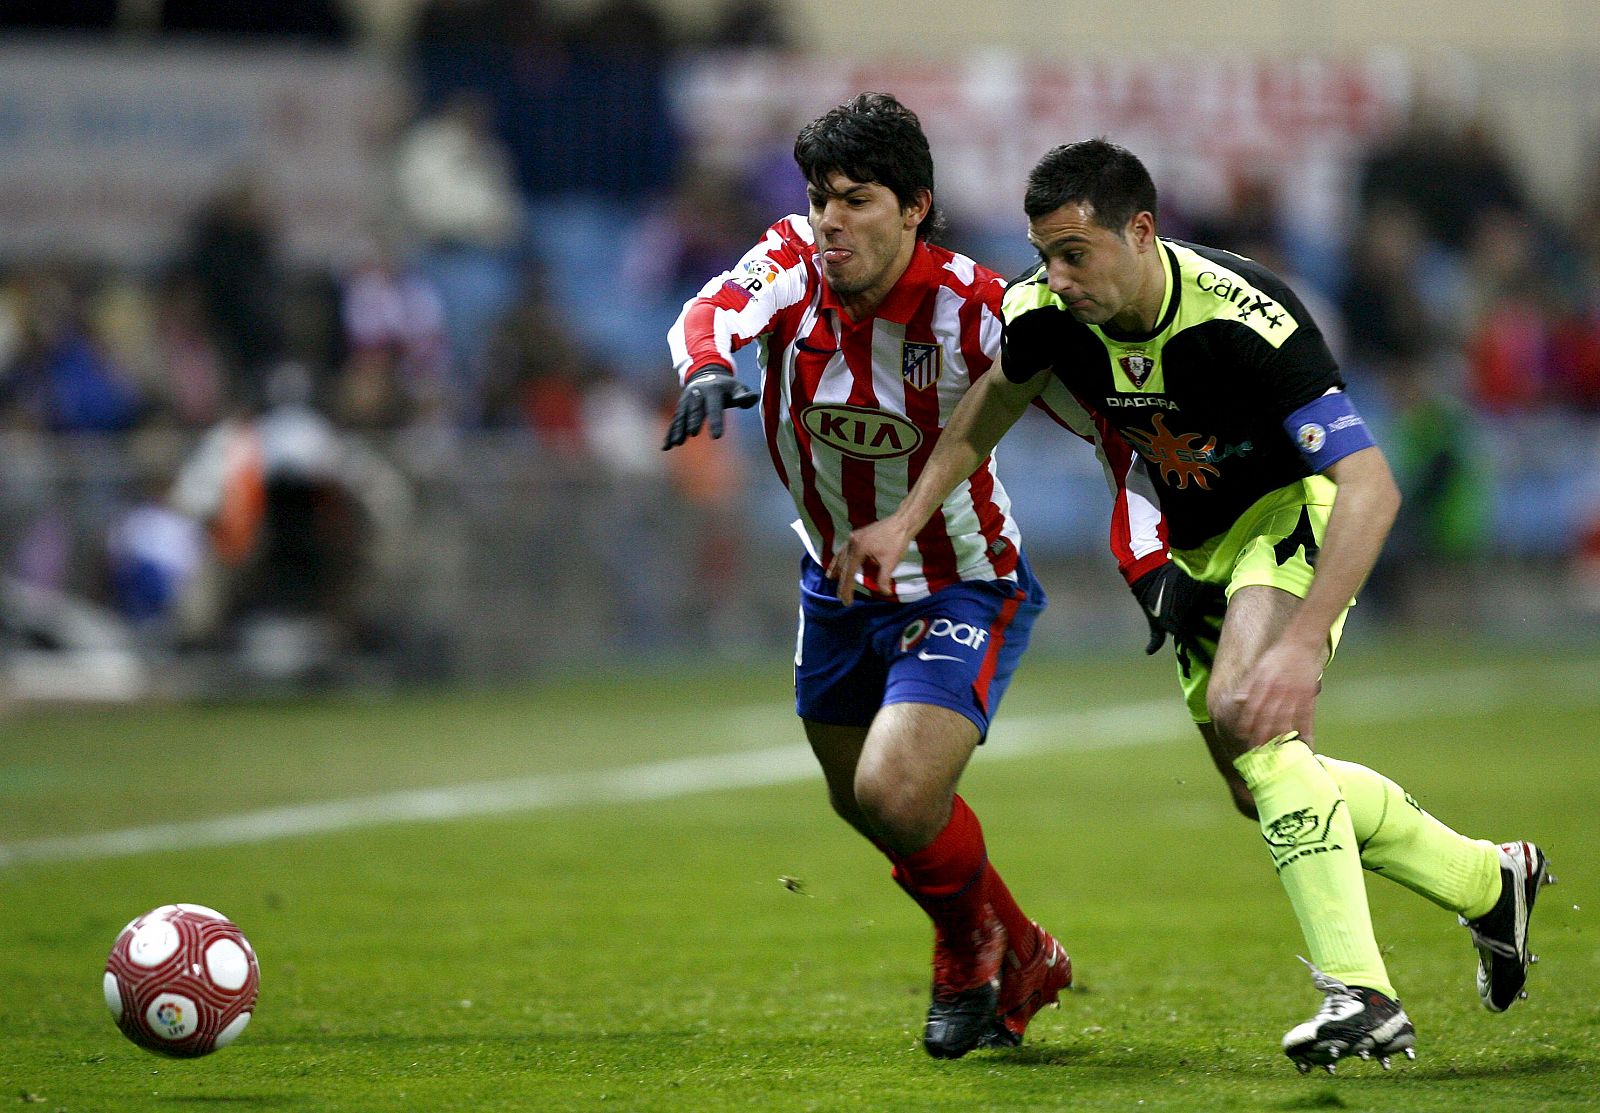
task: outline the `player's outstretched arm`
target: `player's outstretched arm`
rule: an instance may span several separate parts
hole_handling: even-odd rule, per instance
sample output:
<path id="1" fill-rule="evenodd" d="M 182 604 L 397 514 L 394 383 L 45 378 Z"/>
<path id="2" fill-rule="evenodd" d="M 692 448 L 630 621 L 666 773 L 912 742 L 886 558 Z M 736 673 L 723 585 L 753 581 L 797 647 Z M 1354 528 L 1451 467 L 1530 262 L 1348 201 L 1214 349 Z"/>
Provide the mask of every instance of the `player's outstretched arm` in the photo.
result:
<path id="1" fill-rule="evenodd" d="M 705 366 L 690 376 L 683 388 L 662 447 L 667 450 L 679 445 L 706 425 L 713 439 L 720 438 L 724 431 L 724 410 L 728 408 L 746 408 L 756 405 L 758 393 L 739 383 L 729 367 L 713 363 Z"/>
<path id="2" fill-rule="evenodd" d="M 898 566 L 913 538 L 959 483 L 970 477 L 1049 379 L 1047 371 L 1020 385 L 1007 379 L 998 362 L 972 386 L 957 406 L 920 476 L 898 508 L 886 518 L 855 529 L 837 548 L 827 572 L 838 583 L 839 600 L 847 604 L 853 602 L 857 573 L 870 564 L 886 575 Z"/>
<path id="3" fill-rule="evenodd" d="M 1245 704 L 1241 727 L 1249 741 L 1259 744 L 1288 729 L 1305 730 L 1312 720 L 1319 676 L 1326 660 L 1328 639 L 1333 623 L 1370 575 L 1398 511 L 1401 497 L 1385 458 L 1377 446 L 1370 446 L 1330 464 L 1323 472 L 1338 485 L 1311 587 L 1279 637 L 1261 657 L 1238 698 Z"/>

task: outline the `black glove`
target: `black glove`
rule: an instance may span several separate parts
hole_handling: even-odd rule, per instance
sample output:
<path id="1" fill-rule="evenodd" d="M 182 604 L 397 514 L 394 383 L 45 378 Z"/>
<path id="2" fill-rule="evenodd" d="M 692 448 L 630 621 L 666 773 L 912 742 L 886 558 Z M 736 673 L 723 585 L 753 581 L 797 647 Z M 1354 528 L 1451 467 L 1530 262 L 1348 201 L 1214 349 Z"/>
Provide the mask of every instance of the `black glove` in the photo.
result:
<path id="1" fill-rule="evenodd" d="M 711 438 L 720 438 L 724 430 L 724 410 L 728 408 L 749 408 L 758 402 L 758 393 L 739 383 L 729 368 L 718 364 L 711 364 L 693 374 L 683 388 L 662 447 L 666 450 L 681 444 L 689 437 L 699 433 L 703 423 L 708 423 Z"/>
<path id="2" fill-rule="evenodd" d="M 1135 580 L 1131 587 L 1145 613 L 1150 629 L 1150 638 L 1145 648 L 1146 655 L 1157 653 L 1170 633 L 1178 650 L 1197 656 L 1209 666 L 1210 656 L 1199 643 L 1198 638 L 1202 634 L 1214 640 L 1220 628 L 1218 620 L 1225 607 L 1225 592 L 1221 586 L 1197 581 L 1175 563 L 1170 561 Z"/>

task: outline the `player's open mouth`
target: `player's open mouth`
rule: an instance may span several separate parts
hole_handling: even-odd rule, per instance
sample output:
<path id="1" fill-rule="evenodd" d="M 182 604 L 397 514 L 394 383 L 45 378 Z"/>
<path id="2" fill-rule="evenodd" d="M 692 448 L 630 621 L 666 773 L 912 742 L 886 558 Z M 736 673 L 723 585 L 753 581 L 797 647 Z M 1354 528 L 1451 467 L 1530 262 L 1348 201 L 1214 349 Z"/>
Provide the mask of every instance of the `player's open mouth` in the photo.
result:
<path id="1" fill-rule="evenodd" d="M 823 255 L 824 261 L 833 264 L 843 263 L 853 256 L 853 252 L 847 249 L 837 248 L 828 248 L 823 251 Z"/>

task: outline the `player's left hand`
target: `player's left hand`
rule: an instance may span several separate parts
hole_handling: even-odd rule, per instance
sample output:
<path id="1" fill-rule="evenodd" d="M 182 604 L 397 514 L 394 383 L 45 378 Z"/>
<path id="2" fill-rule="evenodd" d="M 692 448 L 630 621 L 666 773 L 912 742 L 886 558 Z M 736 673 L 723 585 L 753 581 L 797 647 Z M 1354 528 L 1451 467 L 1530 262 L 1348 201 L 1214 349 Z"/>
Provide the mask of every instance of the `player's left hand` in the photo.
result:
<path id="1" fill-rule="evenodd" d="M 1209 666 L 1212 658 L 1198 640 L 1202 634 L 1215 641 L 1219 626 L 1207 620 L 1221 613 L 1225 606 L 1225 590 L 1220 586 L 1195 580 L 1173 561 L 1169 562 L 1144 574 L 1130 585 L 1144 612 L 1151 632 L 1144 652 L 1149 655 L 1157 653 L 1170 633 L 1176 646 Z"/>
<path id="2" fill-rule="evenodd" d="M 1288 731 L 1297 731 L 1308 740 L 1314 737 L 1315 700 L 1320 688 L 1320 678 L 1326 655 L 1323 647 L 1281 639 L 1262 655 L 1235 698 L 1241 705 L 1240 732 L 1250 745 L 1260 745 Z"/>
<path id="3" fill-rule="evenodd" d="M 720 438 L 724 431 L 724 410 L 728 408 L 748 408 L 755 405 L 759 398 L 757 393 L 739 382 L 730 369 L 719 364 L 710 364 L 690 377 L 682 390 L 663 445 L 663 450 L 671 449 L 699 432 L 703 424 L 708 426 L 712 439 Z"/>

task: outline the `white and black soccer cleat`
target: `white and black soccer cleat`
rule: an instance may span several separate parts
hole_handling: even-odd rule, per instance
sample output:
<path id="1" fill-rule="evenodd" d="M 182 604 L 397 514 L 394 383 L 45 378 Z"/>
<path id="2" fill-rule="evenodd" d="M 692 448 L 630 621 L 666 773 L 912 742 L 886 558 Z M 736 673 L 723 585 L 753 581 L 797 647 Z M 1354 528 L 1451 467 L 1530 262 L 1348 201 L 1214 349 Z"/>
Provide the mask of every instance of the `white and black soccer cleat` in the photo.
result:
<path id="1" fill-rule="evenodd" d="M 1391 1057 L 1399 1052 L 1414 1060 L 1415 1029 L 1398 1001 L 1370 988 L 1348 985 L 1322 973 L 1308 961 L 1315 986 L 1326 995 L 1316 1016 L 1290 1030 L 1282 1039 L 1283 1051 L 1303 1074 L 1319 1065 L 1332 1075 L 1338 1062 L 1346 1058 L 1378 1059 L 1385 1070 L 1389 1069 Z"/>
<path id="2" fill-rule="evenodd" d="M 1485 1008 L 1501 1013 L 1527 994 L 1523 991 L 1529 965 L 1538 961 L 1528 947 L 1528 924 L 1540 888 L 1555 881 L 1549 874 L 1546 856 L 1536 845 L 1526 841 L 1501 844 L 1498 848 L 1502 886 L 1500 898 L 1491 911 L 1473 921 L 1461 916 L 1460 922 L 1469 929 L 1478 957 L 1476 980 L 1479 994 Z"/>

